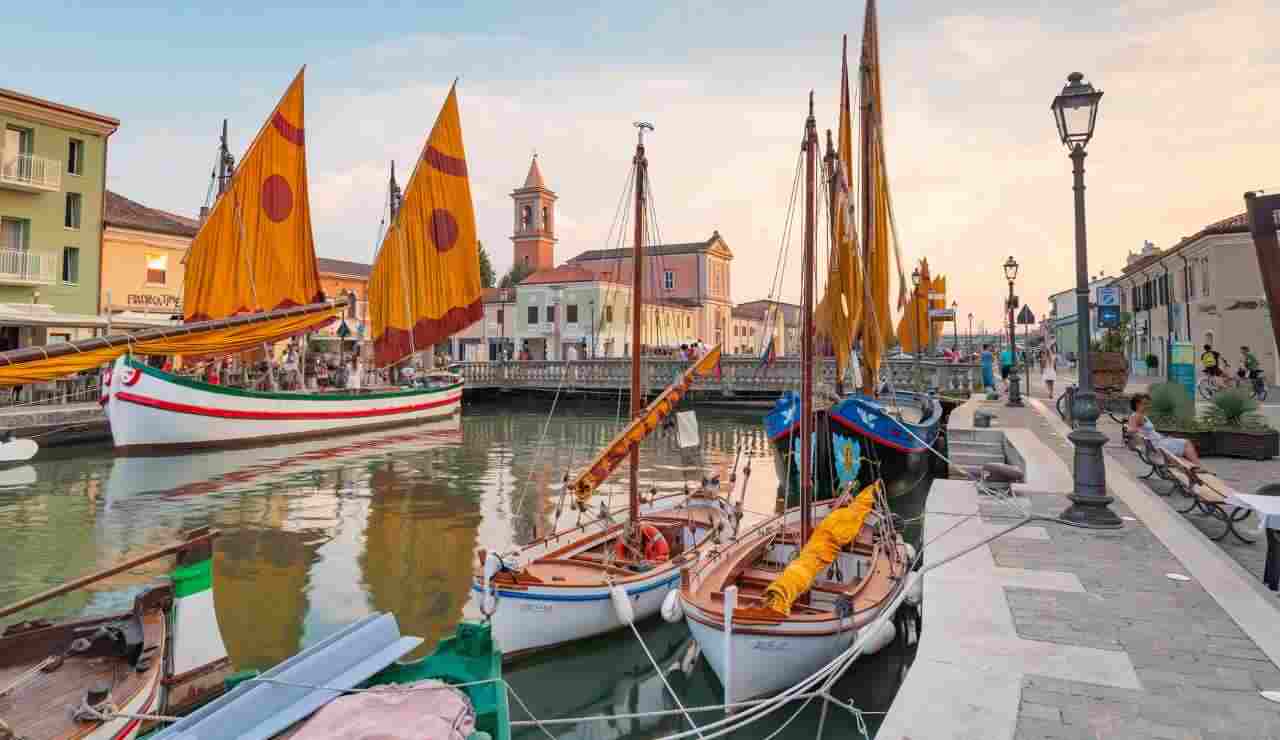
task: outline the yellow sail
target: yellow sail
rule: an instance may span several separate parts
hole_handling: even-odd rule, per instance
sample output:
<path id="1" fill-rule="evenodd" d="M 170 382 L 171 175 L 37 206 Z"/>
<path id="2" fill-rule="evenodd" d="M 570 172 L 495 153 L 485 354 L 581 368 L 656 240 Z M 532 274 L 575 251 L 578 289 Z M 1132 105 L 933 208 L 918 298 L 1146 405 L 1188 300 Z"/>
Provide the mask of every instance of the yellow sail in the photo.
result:
<path id="1" fill-rule="evenodd" d="M 931 291 L 940 297 L 929 302 L 932 309 L 944 309 L 947 307 L 946 292 L 946 280 L 945 276 L 938 276 L 932 280 L 932 286 Z M 934 347 L 938 346 L 945 324 L 942 322 L 933 322 L 931 321 L 929 325 L 931 330 L 931 340 Z"/>
<path id="2" fill-rule="evenodd" d="M 846 37 L 842 54 L 841 99 L 838 129 L 838 160 L 833 188 L 835 195 L 835 208 L 831 218 L 833 251 L 827 283 L 816 317 L 818 333 L 830 339 L 837 366 L 837 377 L 843 377 L 850 358 L 854 339 L 858 332 L 862 318 L 861 266 L 858 260 L 851 186 L 853 182 L 853 137 Z"/>
<path id="3" fill-rule="evenodd" d="M 482 318 L 480 275 L 476 228 L 455 87 L 450 91 L 407 186 L 404 201 L 379 250 L 370 277 L 369 308 L 377 365 L 389 365 L 417 350 L 425 349 Z"/>
<path id="4" fill-rule="evenodd" d="M 305 68 L 299 72 L 241 160 L 227 191 L 220 196 L 187 252 L 183 300 L 185 317 L 188 322 L 216 319 L 238 314 L 313 303 L 322 300 L 309 208 L 304 132 L 303 80 Z"/>
<path id="5" fill-rule="evenodd" d="M 817 575 L 830 565 L 843 547 L 856 538 L 873 506 L 876 491 L 881 484 L 878 480 L 863 489 L 849 505 L 840 507 L 828 514 L 813 532 L 810 538 L 801 551 L 778 577 L 765 588 L 764 607 L 784 615 L 790 615 L 792 603 L 809 589 Z"/>
<path id="6" fill-rule="evenodd" d="M 259 347 L 263 343 L 314 330 L 341 316 L 344 306 L 330 305 L 306 312 L 301 309 L 294 315 L 252 323 L 196 329 L 187 333 L 145 340 L 148 331 L 135 336 L 124 335 L 102 338 L 98 341 L 109 341 L 110 345 L 43 358 L 0 365 L 0 386 L 49 381 L 108 363 L 125 354 L 163 356 L 224 354 Z M 59 350 L 56 344 L 39 349 L 46 352 Z M 20 350 L 4 354 L 14 355 L 20 352 L 30 355 L 32 350 Z M 0 363 L 7 363 L 7 358 L 0 354 Z M 79 345 L 93 340 L 82 340 Z"/>
<path id="7" fill-rule="evenodd" d="M 928 311 L 930 302 L 928 298 L 929 287 L 932 283 L 927 259 L 921 259 L 918 267 L 921 277 L 921 283 L 915 294 L 907 300 L 906 308 L 899 322 L 897 334 L 903 352 L 915 353 L 927 346 Z M 919 341 L 922 336 L 926 341 Z"/>

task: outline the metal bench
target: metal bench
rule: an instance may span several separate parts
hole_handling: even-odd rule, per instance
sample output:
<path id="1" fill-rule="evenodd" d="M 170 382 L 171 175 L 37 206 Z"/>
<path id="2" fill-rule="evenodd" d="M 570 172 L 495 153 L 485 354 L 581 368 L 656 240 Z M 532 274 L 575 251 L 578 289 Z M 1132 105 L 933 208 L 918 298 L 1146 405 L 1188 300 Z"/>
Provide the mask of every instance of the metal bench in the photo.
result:
<path id="1" fill-rule="evenodd" d="M 1126 446 L 1135 453 L 1141 462 L 1151 468 L 1138 478 L 1149 481 L 1153 475 L 1162 480 L 1171 484 L 1171 488 L 1164 491 L 1152 488 L 1159 495 L 1167 497 L 1175 491 L 1179 491 L 1185 495 L 1190 495 L 1184 486 L 1169 470 L 1162 451 L 1157 448 L 1148 440 L 1142 437 L 1130 434 L 1124 441 Z"/>
<path id="2" fill-rule="evenodd" d="M 1196 470 L 1189 461 L 1161 449 L 1155 448 L 1164 461 L 1166 470 L 1176 482 L 1191 498 L 1191 502 L 1187 507 L 1180 509 L 1180 513 L 1187 513 L 1195 509 L 1224 523 L 1224 531 L 1219 535 L 1209 537 L 1215 541 L 1221 541 L 1230 534 L 1243 543 L 1252 545 L 1256 540 L 1245 537 L 1236 529 L 1236 525 L 1247 520 L 1252 513 L 1250 509 L 1229 504 L 1227 499 L 1238 493 L 1216 476 L 1203 470 Z"/>

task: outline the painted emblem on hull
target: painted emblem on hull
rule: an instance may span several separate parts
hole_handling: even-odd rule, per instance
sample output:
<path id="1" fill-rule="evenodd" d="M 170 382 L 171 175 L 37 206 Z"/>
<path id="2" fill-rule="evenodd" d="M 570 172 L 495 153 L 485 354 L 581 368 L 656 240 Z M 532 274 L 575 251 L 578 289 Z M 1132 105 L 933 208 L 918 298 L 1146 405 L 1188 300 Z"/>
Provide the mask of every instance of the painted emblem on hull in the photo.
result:
<path id="1" fill-rule="evenodd" d="M 870 428 L 874 428 L 876 424 L 876 416 L 864 409 L 859 407 L 857 410 L 859 417 L 866 426 Z"/>

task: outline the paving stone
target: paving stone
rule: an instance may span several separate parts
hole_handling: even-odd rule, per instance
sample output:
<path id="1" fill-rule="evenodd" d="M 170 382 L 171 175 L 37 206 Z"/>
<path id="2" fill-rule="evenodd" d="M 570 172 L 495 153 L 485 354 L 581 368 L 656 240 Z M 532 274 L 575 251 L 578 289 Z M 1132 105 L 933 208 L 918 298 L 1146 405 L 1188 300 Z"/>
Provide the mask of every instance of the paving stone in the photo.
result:
<path id="1" fill-rule="evenodd" d="M 1058 723 L 1062 723 L 1063 718 L 1062 708 L 1045 704 L 1041 704 L 1026 700 L 1025 694 L 1023 700 L 1020 706 L 1019 716 L 1024 717 Z"/>

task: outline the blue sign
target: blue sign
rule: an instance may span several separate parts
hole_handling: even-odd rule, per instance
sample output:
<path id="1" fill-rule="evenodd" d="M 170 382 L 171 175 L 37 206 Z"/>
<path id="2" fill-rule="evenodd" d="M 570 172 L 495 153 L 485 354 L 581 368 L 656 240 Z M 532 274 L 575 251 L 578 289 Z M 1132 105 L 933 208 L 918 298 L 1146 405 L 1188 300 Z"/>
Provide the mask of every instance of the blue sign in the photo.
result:
<path id="1" fill-rule="evenodd" d="M 1100 305 L 1098 308 L 1098 327 L 1105 329 L 1112 329 L 1120 327 L 1120 307 L 1117 305 Z"/>
<path id="2" fill-rule="evenodd" d="M 1171 345 L 1170 352 L 1171 360 L 1169 366 L 1169 381 L 1183 386 L 1190 398 L 1194 399 L 1196 380 L 1194 344 L 1187 342 L 1175 342 Z"/>

